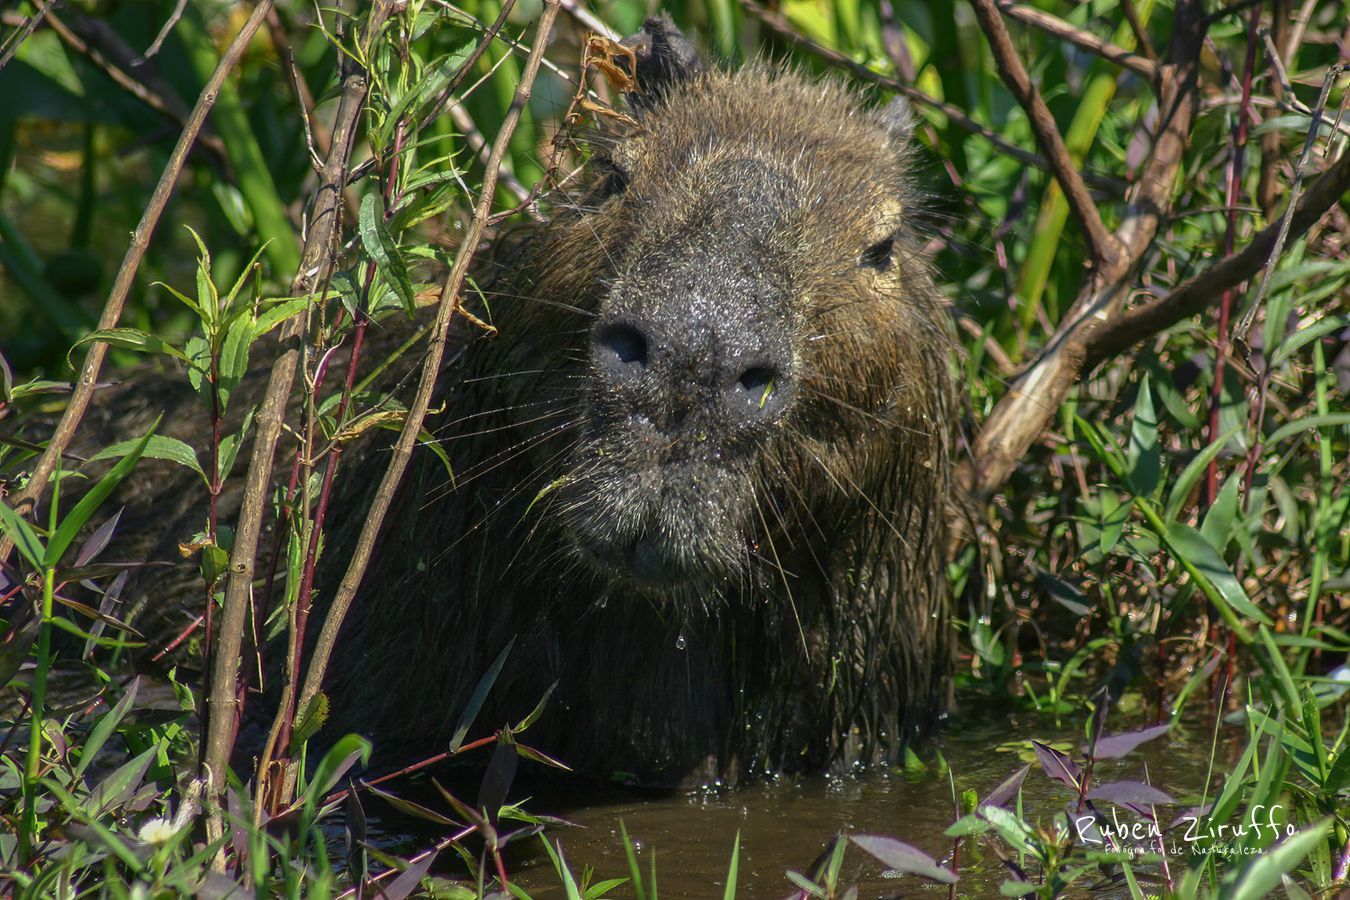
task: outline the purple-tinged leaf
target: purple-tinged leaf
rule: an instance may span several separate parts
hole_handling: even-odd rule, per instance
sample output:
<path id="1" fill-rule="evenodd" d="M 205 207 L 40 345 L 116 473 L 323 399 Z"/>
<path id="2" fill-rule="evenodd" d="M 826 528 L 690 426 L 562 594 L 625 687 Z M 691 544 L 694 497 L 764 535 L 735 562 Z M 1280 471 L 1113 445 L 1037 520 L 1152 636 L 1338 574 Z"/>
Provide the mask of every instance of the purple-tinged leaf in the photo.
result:
<path id="1" fill-rule="evenodd" d="M 1090 800 L 1085 800 L 1084 805 L 1085 814 L 1073 815 L 1068 819 L 1080 843 L 1102 846 L 1106 841 L 1100 826 L 1105 823 L 1105 819 Z"/>
<path id="2" fill-rule="evenodd" d="M 564 771 L 570 772 L 573 770 L 567 764 L 540 751 L 519 743 L 514 744 L 516 751 L 520 756 L 535 762 Z"/>
<path id="3" fill-rule="evenodd" d="M 1003 858 L 1001 861 L 1007 870 L 1010 877 L 1015 881 L 1028 884 L 1029 880 L 1024 870 L 1011 859 Z"/>
<path id="4" fill-rule="evenodd" d="M 1030 769 L 1030 764 L 1024 766 L 996 787 L 984 798 L 979 802 L 979 806 L 995 806 L 1004 807 L 1016 797 Z"/>
<path id="5" fill-rule="evenodd" d="M 98 611 L 101 616 L 111 616 L 119 601 L 129 579 L 130 571 L 124 570 L 117 575 L 104 592 Z M 82 654 L 82 659 L 88 659 L 106 627 L 106 623 L 102 620 L 97 620 L 90 628 L 91 637 L 87 639 Z"/>
<path id="6" fill-rule="evenodd" d="M 1033 740 L 1032 742 L 1040 766 L 1047 775 L 1076 791 L 1079 790 L 1081 776 L 1079 768 L 1067 755 L 1046 744 Z"/>
<path id="7" fill-rule="evenodd" d="M 0 632 L 0 686 L 6 685 L 20 670 L 29 657 L 29 651 L 40 630 L 41 620 L 32 603 L 26 601 L 22 594 L 13 615 L 9 627 Z"/>
<path id="8" fill-rule="evenodd" d="M 1186 822 L 1197 822 L 1203 817 L 1207 817 L 1213 808 L 1215 803 L 1211 802 L 1200 806 L 1190 808 L 1185 810 L 1166 827 L 1169 831 Z"/>
<path id="9" fill-rule="evenodd" d="M 399 797 L 372 785 L 363 783 L 363 787 L 384 800 L 401 813 L 414 818 L 418 818 L 448 827 L 457 828 L 462 827 L 462 823 L 456 821 L 427 807 Z"/>
<path id="10" fill-rule="evenodd" d="M 476 806 L 484 812 L 494 827 L 498 825 L 499 811 L 515 778 L 520 758 L 509 732 L 503 732 L 499 737 L 487 770 L 480 785 Z"/>
<path id="11" fill-rule="evenodd" d="M 78 568 L 86 565 L 105 549 L 114 533 L 121 515 L 124 510 L 124 506 L 97 528 L 81 547 L 77 555 L 74 565 Z"/>
<path id="12" fill-rule="evenodd" d="M 410 862 L 407 868 L 386 887 L 379 891 L 378 895 L 386 900 L 403 900 L 411 894 L 420 884 L 438 855 L 438 851 L 433 849 L 422 856 L 414 862 Z"/>
<path id="13" fill-rule="evenodd" d="M 73 771 L 74 778 L 79 779 L 95 759 L 103 746 L 133 706 L 141 684 L 139 675 L 131 681 L 121 699 L 106 713 L 101 717 L 91 730 L 82 748 L 80 759 Z"/>
<path id="14" fill-rule="evenodd" d="M 1096 743 L 1094 759 L 1115 759 L 1125 756 L 1140 745 L 1163 735 L 1170 729 L 1170 724 L 1162 724 L 1140 730 L 1102 737 Z"/>
<path id="15" fill-rule="evenodd" d="M 490 825 L 481 813 L 461 801 L 451 793 L 433 777 L 431 780 L 433 785 L 454 810 L 459 815 L 471 825 L 477 828 L 485 834 Z"/>
<path id="16" fill-rule="evenodd" d="M 109 775 L 91 791 L 89 797 L 82 805 L 85 812 L 92 817 L 100 816 L 119 807 L 139 788 L 144 777 L 158 752 L 158 746 L 152 746 L 120 767 Z"/>
<path id="17" fill-rule="evenodd" d="M 959 878 L 956 874 L 938 864 L 932 857 L 915 847 L 890 837 L 875 835 L 855 835 L 851 837 L 853 843 L 891 869 L 904 874 L 913 874 L 937 882 L 947 884 L 955 883 Z"/>
<path id="18" fill-rule="evenodd" d="M 1153 805 L 1170 805 L 1176 802 L 1170 795 L 1152 785 L 1135 781 L 1116 781 L 1097 785 L 1087 793 L 1087 798 L 1140 807 L 1147 807 Z"/>
<path id="19" fill-rule="evenodd" d="M 357 791 L 353 782 L 349 778 L 345 803 L 344 834 L 346 842 L 348 873 L 354 883 L 360 886 L 364 885 L 369 876 L 369 854 L 366 847 L 367 831 L 367 820 Z"/>

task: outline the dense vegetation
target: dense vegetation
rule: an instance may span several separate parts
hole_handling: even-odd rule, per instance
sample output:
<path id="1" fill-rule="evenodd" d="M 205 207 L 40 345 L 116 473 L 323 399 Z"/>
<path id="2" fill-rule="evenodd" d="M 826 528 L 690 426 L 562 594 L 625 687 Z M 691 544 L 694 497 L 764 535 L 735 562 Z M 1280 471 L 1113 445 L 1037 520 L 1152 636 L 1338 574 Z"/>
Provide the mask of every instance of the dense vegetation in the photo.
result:
<path id="1" fill-rule="evenodd" d="M 237 884 L 257 893 L 517 894 L 502 847 L 543 838 L 566 896 L 656 895 L 630 846 L 628 879 L 588 882 L 563 859 L 552 823 L 505 801 L 517 756 L 549 763 L 527 727 L 492 733 L 466 708 L 456 743 L 427 755 L 488 754 L 491 763 L 475 804 L 448 795 L 435 810 L 393 797 L 398 782 L 335 792 L 369 748 L 348 737 L 316 762 L 304 756 L 329 702 L 295 678 L 258 771 L 226 773 L 233 727 L 198 710 L 230 708 L 257 628 L 290 635 L 287 671 L 321 673 L 325 660 L 300 653 L 325 515 L 366 515 L 327 507 L 344 446 L 389 428 L 405 452 L 434 453 L 424 420 L 448 325 L 484 228 L 514 216 L 548 215 L 549 197 L 585 159 L 585 122 L 620 107 L 621 61 L 605 38 L 635 32 L 648 8 L 638 1 L 384 2 L 338 6 L 73 0 L 19 3 L 0 22 L 0 629 L 0 870 L 14 895 L 224 893 Z M 1026 769 L 981 796 L 953 771 L 953 852 L 939 863 L 896 839 L 854 834 L 788 878 L 802 896 L 850 896 L 841 860 L 850 846 L 911 877 L 949 883 L 962 873 L 962 848 L 983 842 L 1007 862 L 1006 894 L 1053 896 L 1105 883 L 1131 895 L 1306 896 L 1344 883 L 1350 863 L 1350 754 L 1344 710 L 1350 630 L 1350 419 L 1350 116 L 1350 4 L 1343 0 L 1044 2 L 869 0 L 679 0 L 665 7 L 728 65 L 760 54 L 911 98 L 932 256 L 963 338 L 968 442 L 961 471 L 974 499 L 975 528 L 950 565 L 961 644 L 957 693 L 1081 726 L 1087 747 L 1029 746 L 1042 776 L 1064 785 L 1065 805 L 1035 809 L 1019 801 Z M 125 567 L 102 556 L 118 525 L 112 493 L 143 456 L 173 460 L 200 473 L 201 532 L 180 538 L 199 563 L 207 612 L 172 641 L 174 710 L 151 703 L 126 661 L 157 653 L 118 603 Z M 84 458 L 63 453 L 99 383 L 148 360 L 197 391 L 203 447 L 151 432 Z M 1196 794 L 1173 797 L 1156 785 L 1094 780 L 1094 765 L 1199 721 L 1212 730 L 1213 758 Z M 421 310 L 421 389 L 382 395 L 370 383 L 392 359 L 326 351 L 359 344 L 368 324 Z M 366 843 L 361 804 L 388 803 L 438 824 L 440 839 L 398 859 Z M 296 396 L 290 421 L 230 405 L 249 362 L 271 366 L 270 403 Z M 1091 831 L 1097 809 L 1144 823 L 1143 842 Z M 216 515 L 227 478 L 244 484 L 238 522 Z M 1178 856 L 1165 849 L 1188 806 L 1197 838 Z M 292 466 L 289 491 L 267 492 L 277 442 L 277 470 Z M 261 522 L 279 521 L 277 549 L 258 542 Z M 346 852 L 323 829 L 344 811 Z M 251 621 L 250 588 L 275 615 Z"/>

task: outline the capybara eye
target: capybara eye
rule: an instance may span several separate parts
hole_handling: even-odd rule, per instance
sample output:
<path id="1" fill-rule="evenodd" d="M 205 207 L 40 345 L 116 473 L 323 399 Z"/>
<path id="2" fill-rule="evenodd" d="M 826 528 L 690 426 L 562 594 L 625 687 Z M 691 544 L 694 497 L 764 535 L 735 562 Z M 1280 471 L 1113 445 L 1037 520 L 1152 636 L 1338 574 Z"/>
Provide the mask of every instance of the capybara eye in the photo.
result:
<path id="1" fill-rule="evenodd" d="M 891 265 L 894 242 L 893 238 L 888 238 L 867 248 L 862 255 L 860 262 L 861 267 L 873 268 L 879 271 L 886 271 Z"/>
<path id="2" fill-rule="evenodd" d="M 620 195 L 626 191 L 630 182 L 629 174 L 610 160 L 603 160 L 597 164 L 604 176 L 599 189 L 600 198 L 605 199 Z"/>

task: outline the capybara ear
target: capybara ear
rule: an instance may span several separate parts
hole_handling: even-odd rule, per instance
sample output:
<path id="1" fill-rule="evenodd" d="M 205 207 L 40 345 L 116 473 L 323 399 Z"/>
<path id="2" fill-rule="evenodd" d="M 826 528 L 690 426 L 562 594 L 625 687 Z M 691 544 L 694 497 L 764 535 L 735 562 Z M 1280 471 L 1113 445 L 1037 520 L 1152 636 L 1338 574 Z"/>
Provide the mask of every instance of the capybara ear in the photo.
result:
<path id="1" fill-rule="evenodd" d="M 877 111 L 881 123 L 890 136 L 893 142 L 903 150 L 908 148 L 912 139 L 914 127 L 914 115 L 910 104 L 904 97 L 896 96 Z"/>
<path id="2" fill-rule="evenodd" d="M 663 13 L 647 18 L 640 32 L 622 41 L 623 45 L 635 51 L 637 63 L 637 90 L 628 94 L 629 103 L 638 110 L 654 105 L 673 85 L 695 76 L 704 70 L 705 63 L 697 48 L 677 27 L 668 13 Z"/>

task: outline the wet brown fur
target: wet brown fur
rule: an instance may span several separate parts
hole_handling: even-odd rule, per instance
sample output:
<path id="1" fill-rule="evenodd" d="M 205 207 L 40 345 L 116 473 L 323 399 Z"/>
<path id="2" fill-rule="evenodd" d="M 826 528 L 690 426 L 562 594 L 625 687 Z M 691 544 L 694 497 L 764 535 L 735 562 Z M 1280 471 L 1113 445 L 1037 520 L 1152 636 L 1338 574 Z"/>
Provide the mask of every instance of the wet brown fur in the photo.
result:
<path id="1" fill-rule="evenodd" d="M 756 64 L 736 72 L 688 71 L 639 100 L 635 124 L 596 134 L 592 183 L 558 197 L 553 221 L 513 232 L 500 243 L 485 272 L 486 305 L 478 312 L 500 328 L 499 338 L 479 338 L 447 378 L 444 439 L 457 474 L 453 485 L 425 452 L 396 503 L 328 681 L 335 716 L 325 732 L 367 732 L 388 760 L 430 755 L 444 748 L 477 681 L 510 640 L 516 641 L 476 728 L 492 729 L 523 718 L 556 681 L 546 712 L 523 740 L 597 776 L 624 773 L 649 782 L 683 782 L 892 759 L 903 741 L 922 731 L 943 707 L 949 663 L 947 604 L 943 580 L 956 411 L 948 317 L 912 234 L 903 116 L 871 108 L 840 83 Z M 594 323 L 635 303 L 654 321 L 717 333 L 725 346 L 759 329 L 790 349 L 791 394 L 773 415 L 731 436 L 710 416 L 700 447 L 686 437 L 656 442 L 597 385 L 592 346 Z M 622 565 L 591 549 L 653 535 L 666 543 L 666 564 L 687 576 L 667 585 L 625 576 Z M 330 538 L 328 556 L 345 566 L 340 548 L 360 522 L 347 522 Z M 727 278 L 774 302 L 736 306 Z M 895 241 L 885 267 L 863 264 L 867 252 L 890 237 Z"/>

